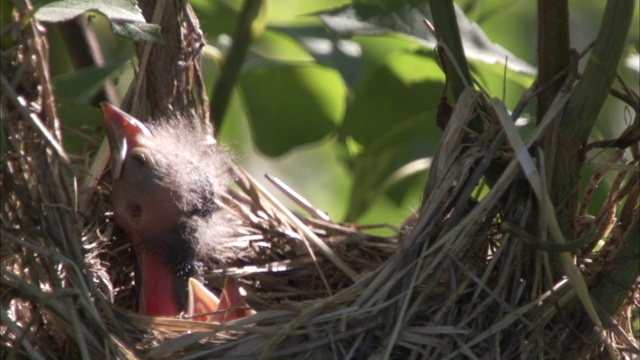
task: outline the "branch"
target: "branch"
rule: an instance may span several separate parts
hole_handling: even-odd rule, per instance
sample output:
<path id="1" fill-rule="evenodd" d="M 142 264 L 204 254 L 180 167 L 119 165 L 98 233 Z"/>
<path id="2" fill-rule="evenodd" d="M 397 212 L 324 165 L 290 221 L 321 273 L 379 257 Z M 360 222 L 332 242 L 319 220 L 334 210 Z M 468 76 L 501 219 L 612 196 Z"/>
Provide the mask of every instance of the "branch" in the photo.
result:
<path id="1" fill-rule="evenodd" d="M 570 62 L 569 37 L 569 22 L 568 5 L 567 0 L 538 0 L 538 79 L 540 88 L 547 88 L 539 93 L 537 97 L 537 121 L 540 122 L 562 86 L 565 76 L 558 77 L 556 76 L 566 69 Z"/>
<path id="2" fill-rule="evenodd" d="M 611 86 L 616 78 L 616 71 L 622 55 L 634 11 L 636 0 L 619 0 L 617 1 L 608 1 L 598 35 L 592 52 L 582 78 L 575 88 L 574 94 L 562 119 L 561 130 L 573 140 L 580 143 L 586 141 L 595 123 L 597 117 L 610 91 Z"/>
<path id="3" fill-rule="evenodd" d="M 237 80 L 247 52 L 248 48 L 255 37 L 253 31 L 254 20 L 264 15 L 264 10 L 266 6 L 265 0 L 256 1 L 254 0 L 246 0 L 239 18 L 233 39 L 233 43 L 225 60 L 220 77 L 216 84 L 211 101 L 211 120 L 214 126 L 214 131 L 218 131 L 222 124 L 234 86 Z"/>
<path id="4" fill-rule="evenodd" d="M 453 1 L 449 0 L 430 0 L 430 6 L 438 43 L 444 44 L 448 47 L 449 51 L 443 58 L 446 74 L 454 101 L 455 103 L 464 90 L 467 84 L 473 84 L 466 57 L 464 51 L 458 26 Z M 459 67 L 460 73 L 456 70 L 454 63 Z M 453 59 L 449 58 L 449 52 Z"/>
<path id="5" fill-rule="evenodd" d="M 633 15 L 636 0 L 612 0 L 607 3 L 596 41 L 588 63 L 582 78 L 576 85 L 570 100 L 560 122 L 556 156 L 552 173 L 554 178 L 559 181 L 553 181 L 552 196 L 553 203 L 558 207 L 558 216 L 563 233 L 568 240 L 573 239 L 573 223 L 577 207 L 578 194 L 577 190 L 584 157 L 584 145 L 594 125 L 598 115 L 610 91 L 622 53 Z"/>

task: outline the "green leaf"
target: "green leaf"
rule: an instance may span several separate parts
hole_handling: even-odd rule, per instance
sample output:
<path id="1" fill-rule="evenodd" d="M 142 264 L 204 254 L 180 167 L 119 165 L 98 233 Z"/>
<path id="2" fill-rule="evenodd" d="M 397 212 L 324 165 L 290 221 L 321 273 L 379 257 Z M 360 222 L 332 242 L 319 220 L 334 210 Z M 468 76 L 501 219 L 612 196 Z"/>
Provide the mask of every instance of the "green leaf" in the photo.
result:
<path id="1" fill-rule="evenodd" d="M 379 36 L 355 36 L 354 39 L 362 48 L 362 57 L 366 64 L 373 66 L 379 66 L 387 60 L 387 56 L 395 52 L 403 50 L 417 50 L 423 47 L 419 42 L 412 38 L 399 34 L 386 34 Z"/>
<path id="2" fill-rule="evenodd" d="M 436 109 L 432 109 L 401 120 L 387 132 L 381 135 L 365 148 L 364 152 L 356 157 L 353 162 L 353 186 L 351 190 L 349 205 L 345 221 L 350 222 L 357 220 L 381 194 L 386 194 L 396 204 L 401 202 L 406 194 L 406 188 L 401 189 L 394 186 L 417 173 L 408 168 L 403 173 L 398 170 L 419 159 L 423 159 L 433 155 L 438 138 L 441 133 L 435 124 Z M 424 175 L 424 165 L 418 169 Z"/>
<path id="3" fill-rule="evenodd" d="M 435 43 L 431 34 L 424 24 L 423 19 L 431 19 L 431 13 L 428 0 L 414 0 L 368 1 L 354 1 L 353 4 L 318 14 L 321 21 L 332 31 L 343 36 L 365 35 L 366 36 L 386 34 L 392 32 L 398 32 Z"/>
<path id="4" fill-rule="evenodd" d="M 501 98 L 505 95 L 504 101 L 511 109 L 515 107 L 522 97 L 522 96 L 535 80 L 533 75 L 526 73 L 521 73 L 513 71 L 508 68 L 505 75 L 505 66 L 502 64 L 490 64 L 480 61 L 470 61 L 469 66 L 473 75 L 491 96 Z"/>
<path id="5" fill-rule="evenodd" d="M 264 58 L 276 61 L 312 61 L 313 57 L 296 41 L 292 38 L 280 32 L 272 30 L 267 30 L 251 45 L 250 49 L 256 54 Z"/>
<path id="6" fill-rule="evenodd" d="M 203 31 L 207 36 L 210 44 L 215 43 L 215 37 L 221 34 L 231 34 L 235 31 L 237 19 L 239 15 L 241 3 L 239 1 L 232 4 L 228 1 L 191 0 L 190 3 L 196 11 L 201 22 L 201 27 Z"/>
<path id="7" fill-rule="evenodd" d="M 387 1 L 368 1 L 357 1 L 355 4 L 318 15 L 328 29 L 342 36 L 351 36 L 362 35 L 366 36 L 387 34 L 395 32 L 404 34 L 420 40 L 425 47 L 433 48 L 436 44 L 436 40 L 428 30 L 422 19 L 432 19 L 428 0 L 407 0 L 391 2 Z M 525 61 L 520 59 L 501 46 L 492 42 L 477 24 L 469 20 L 456 4 L 455 6 L 457 19 L 464 48 L 468 59 L 476 59 L 490 64 L 503 63 L 505 58 L 509 58 L 508 65 L 512 70 L 534 74 L 536 69 Z"/>
<path id="8" fill-rule="evenodd" d="M 398 124 L 406 119 L 436 108 L 444 82 L 444 76 L 432 57 L 422 54 L 406 51 L 399 51 L 387 56 L 386 61 L 380 66 L 374 69 L 366 79 L 357 86 L 353 101 L 348 107 L 344 122 L 343 135 L 351 136 L 358 142 L 366 147 Z"/>
<path id="9" fill-rule="evenodd" d="M 297 146 L 320 140 L 332 131 L 343 116 L 345 106 L 346 88 L 342 79 L 335 70 L 312 63 L 287 66 L 254 68 L 241 75 L 240 84 L 254 141 L 260 151 L 271 156 L 279 156 Z"/>
<path id="10" fill-rule="evenodd" d="M 135 1 L 129 0 L 61 0 L 48 3 L 40 7 L 35 13 L 36 19 L 46 22 L 61 22 L 69 20 L 87 12 L 94 12 L 102 14 L 108 18 L 111 22 L 114 33 L 135 41 L 151 41 L 163 43 L 159 26 L 155 24 L 147 24 L 142 14 Z"/>
<path id="11" fill-rule="evenodd" d="M 505 12 L 511 7 L 517 4 L 517 0 L 489 0 L 479 1 L 471 0 L 469 1 L 457 1 L 458 5 L 463 8 L 468 18 L 479 24 L 483 23 L 487 20 L 495 16 Z"/>
<path id="12" fill-rule="evenodd" d="M 56 99 L 58 114 L 65 125 L 83 131 L 88 131 L 86 130 L 95 131 L 103 127 L 102 112 L 100 108 L 96 106 L 83 103 L 79 103 L 66 99 Z"/>
<path id="13" fill-rule="evenodd" d="M 56 102 L 58 115 L 64 125 L 63 129 L 64 147 L 67 152 L 73 154 L 86 154 L 87 148 L 87 137 L 77 135 L 82 133 L 95 139 L 95 143 L 99 144 L 100 139 L 104 134 L 100 135 L 99 130 L 103 128 L 102 113 L 99 107 L 66 99 L 56 98 Z M 76 131 L 68 131 L 68 129 L 73 129 Z"/>
<path id="14" fill-rule="evenodd" d="M 390 191 L 394 184 L 404 180 L 407 176 L 392 175 L 399 169 L 415 160 L 430 156 L 435 151 L 434 146 L 441 131 L 436 127 L 435 116 L 439 100 L 444 84 L 444 76 L 430 53 L 420 52 L 403 49 L 385 39 L 376 48 L 372 42 L 363 47 L 365 54 L 371 51 L 385 60 L 371 70 L 366 78 L 357 86 L 353 101 L 348 107 L 342 134 L 347 141 L 354 141 L 362 146 L 361 153 L 352 159 L 354 178 L 346 221 L 354 221 L 362 215 L 379 195 L 386 193 L 395 204 L 401 202 L 406 192 L 397 188 Z"/>
<path id="15" fill-rule="evenodd" d="M 112 21 L 112 29 L 114 33 L 131 40 L 138 41 L 152 41 L 157 43 L 164 44 L 164 41 L 161 34 L 161 29 L 159 25 L 139 22 Z"/>
<path id="16" fill-rule="evenodd" d="M 311 1 L 289 0 L 271 0 L 271 7 L 268 20 L 272 24 L 276 24 L 279 26 L 303 26 L 319 22 L 315 17 L 308 16 L 312 14 L 343 6 L 351 1 L 347 0 L 315 0 Z"/>
<path id="17" fill-rule="evenodd" d="M 57 98 L 70 100 L 76 103 L 87 103 L 101 88 L 106 80 L 111 77 L 127 64 L 128 59 L 121 59 L 112 61 L 105 66 L 100 68 L 93 66 L 89 67 L 70 73 L 58 76 L 52 79 L 55 92 Z"/>
<path id="18" fill-rule="evenodd" d="M 115 20 L 133 22 L 146 22 L 141 11 L 137 6 L 135 1 L 129 0 L 61 0 L 51 2 L 40 7 L 35 13 L 36 20 L 50 22 L 60 22 L 69 20 L 87 11 L 96 11 L 101 13 L 111 20 Z"/>

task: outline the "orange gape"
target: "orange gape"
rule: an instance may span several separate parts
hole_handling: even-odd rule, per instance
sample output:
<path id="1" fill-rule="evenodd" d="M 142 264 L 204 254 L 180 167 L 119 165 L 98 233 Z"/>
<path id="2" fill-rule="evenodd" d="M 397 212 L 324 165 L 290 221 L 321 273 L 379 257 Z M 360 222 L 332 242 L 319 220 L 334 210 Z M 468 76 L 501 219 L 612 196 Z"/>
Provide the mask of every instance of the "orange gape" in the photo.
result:
<path id="1" fill-rule="evenodd" d="M 151 129 L 138 120 L 108 103 L 102 103 L 105 127 L 110 147 L 113 180 L 112 197 L 114 217 L 117 223 L 130 237 L 136 260 L 136 284 L 139 288 L 138 311 L 143 314 L 153 316 L 176 316 L 183 313 L 197 320 L 223 322 L 247 316 L 256 313 L 246 305 L 235 280 L 227 277 L 220 300 L 195 279 L 198 269 L 196 258 L 199 240 L 195 238 L 200 233 L 196 227 L 207 223 L 206 218 L 215 214 L 213 194 L 214 180 L 208 181 L 209 177 L 196 173 L 202 169 L 198 164 L 189 165 L 186 157 L 177 150 L 173 160 L 169 145 L 158 140 Z M 185 172 L 190 176 L 171 176 L 181 171 Z"/>

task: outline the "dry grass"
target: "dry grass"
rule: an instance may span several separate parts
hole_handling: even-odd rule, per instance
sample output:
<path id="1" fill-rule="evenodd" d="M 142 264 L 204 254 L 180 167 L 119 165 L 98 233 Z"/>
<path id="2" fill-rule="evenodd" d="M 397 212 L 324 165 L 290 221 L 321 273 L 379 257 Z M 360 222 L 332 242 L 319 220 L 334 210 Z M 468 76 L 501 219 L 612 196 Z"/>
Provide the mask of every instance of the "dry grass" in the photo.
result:
<path id="1" fill-rule="evenodd" d="M 238 277 L 250 294 L 248 300 L 259 314 L 224 325 L 193 322 L 185 319 L 144 317 L 133 313 L 131 250 L 105 214 L 109 211 L 109 185 L 101 182 L 85 211 L 78 211 L 78 178 L 93 155 L 89 152 L 76 159 L 64 154 L 46 67 L 47 47 L 35 23 L 30 23 L 18 31 L 9 62 L 12 66 L 2 73 L 2 253 L 2 326 L 2 358 L 273 358 L 531 358 L 631 356 L 639 355 L 630 322 L 638 321 L 639 285 L 637 279 L 617 315 L 606 317 L 585 291 L 608 271 L 638 214 L 639 182 L 636 151 L 634 161 L 620 168 L 617 156 L 600 169 L 618 174 L 611 193 L 594 220 L 584 217 L 585 205 L 579 214 L 584 225 L 579 244 L 565 243 L 558 231 L 553 209 L 547 201 L 545 182 L 526 148 L 548 134 L 554 115 L 560 112 L 570 92 L 562 93 L 525 146 L 499 100 L 486 101 L 481 93 L 468 89 L 457 103 L 434 160 L 420 213 L 394 239 L 371 236 L 352 225 L 338 224 L 312 216 L 302 218 L 292 214 L 241 169 L 235 169 L 237 185 L 218 201 L 243 220 L 236 236 L 252 244 L 240 250 L 238 262 L 223 270 L 206 267 L 205 277 L 215 288 L 226 273 Z M 477 198 L 479 184 L 491 161 L 501 157 L 508 159 L 497 181 L 483 198 Z M 496 130 L 477 136 L 464 129 L 473 116 L 480 116 Z M 592 331 L 601 319 L 605 319 L 602 330 Z M 532 237 L 526 233 L 538 230 L 541 236 Z M 584 203 L 590 203 L 590 192 L 585 193 Z"/>

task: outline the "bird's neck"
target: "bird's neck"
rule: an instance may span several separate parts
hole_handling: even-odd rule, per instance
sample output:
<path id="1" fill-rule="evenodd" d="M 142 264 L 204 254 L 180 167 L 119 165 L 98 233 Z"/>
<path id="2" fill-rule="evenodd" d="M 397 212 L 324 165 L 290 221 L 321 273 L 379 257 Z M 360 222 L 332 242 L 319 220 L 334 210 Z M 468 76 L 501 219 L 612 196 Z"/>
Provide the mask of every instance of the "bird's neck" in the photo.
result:
<path id="1" fill-rule="evenodd" d="M 145 253 L 136 255 L 137 263 L 141 278 L 145 280 L 140 285 L 139 308 L 140 313 L 151 316 L 175 316 L 180 314 L 184 309 L 184 304 L 179 304 L 186 301 L 186 279 L 175 274 L 167 267 L 166 267 L 158 256 L 152 253 Z M 185 299 L 180 299 L 183 294 Z"/>

